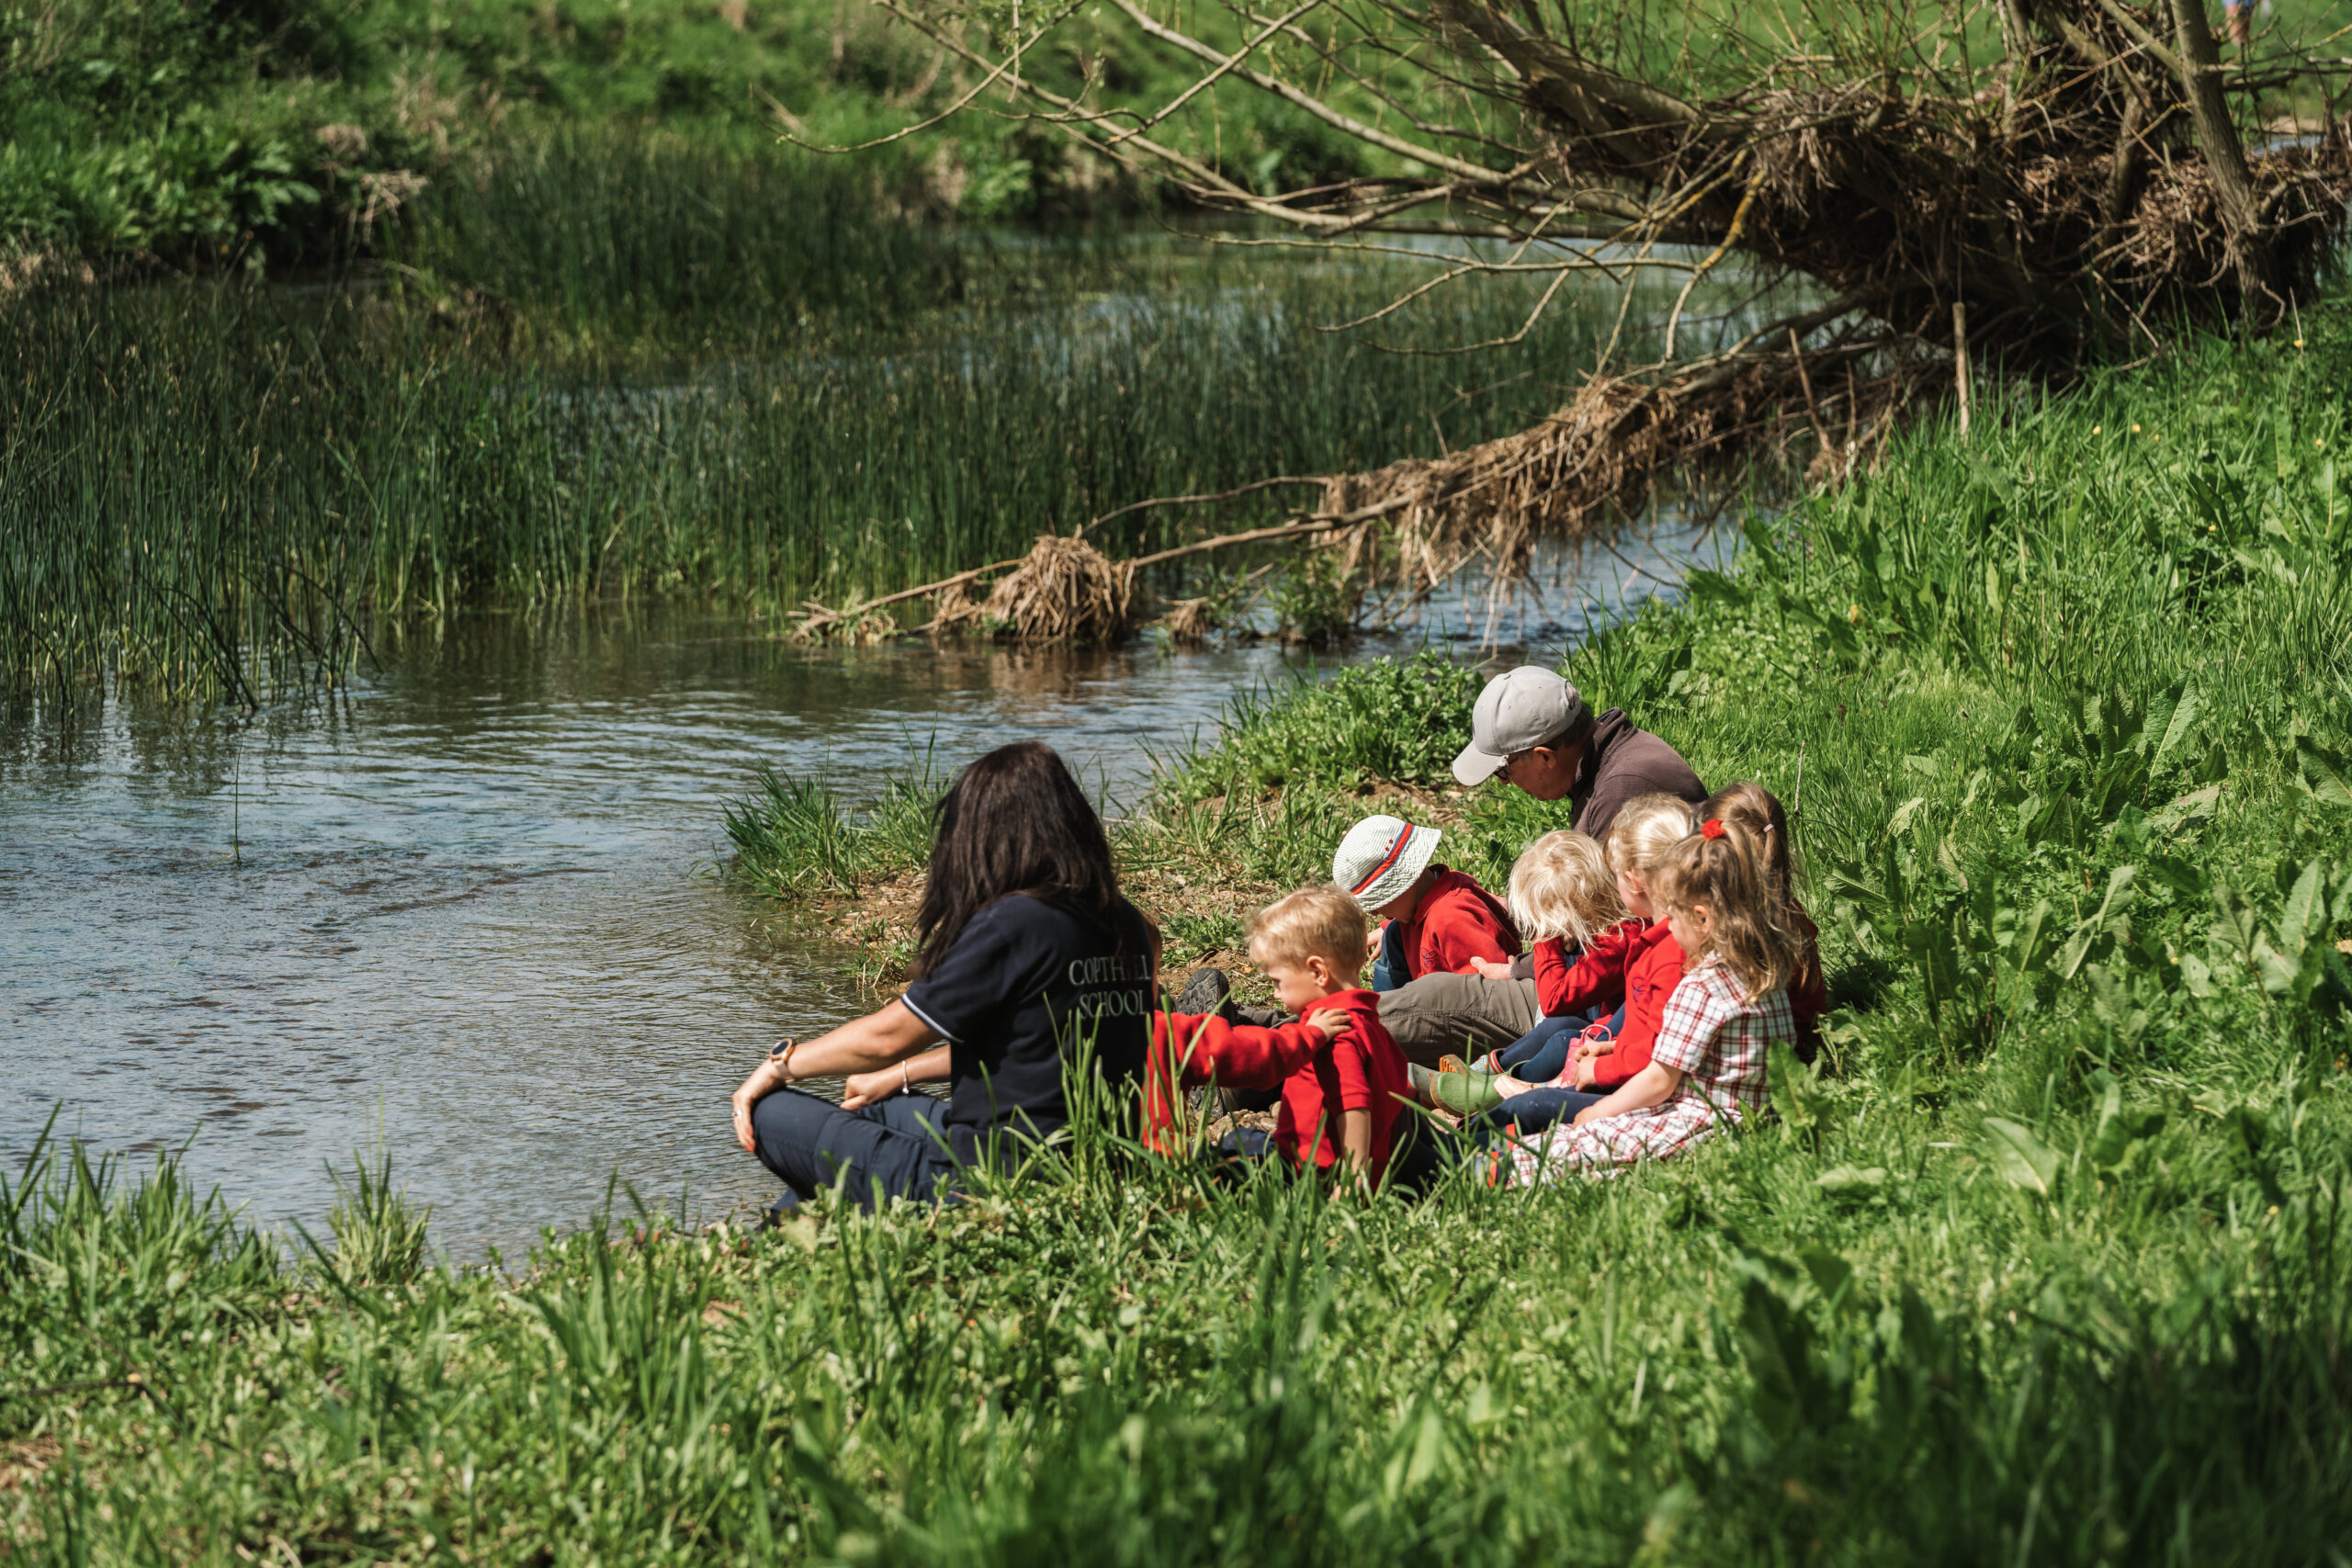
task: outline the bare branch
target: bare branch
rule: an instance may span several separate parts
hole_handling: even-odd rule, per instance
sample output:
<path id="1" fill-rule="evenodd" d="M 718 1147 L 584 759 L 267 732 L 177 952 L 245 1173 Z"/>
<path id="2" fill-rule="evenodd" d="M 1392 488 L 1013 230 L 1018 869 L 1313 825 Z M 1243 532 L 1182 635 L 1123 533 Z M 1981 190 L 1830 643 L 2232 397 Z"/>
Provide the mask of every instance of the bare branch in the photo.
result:
<path id="1" fill-rule="evenodd" d="M 1248 40 L 1237 54 L 1194 82 L 1161 108 L 1139 123 L 1133 131 L 1123 131 L 1110 139 L 1110 144 L 1114 145 L 1165 119 L 1200 93 L 1205 91 L 1229 72 L 1238 68 L 1240 61 L 1286 26 L 1322 4 L 1324 0 L 1304 0 L 1304 4 L 1265 26 L 1256 38 Z"/>
<path id="2" fill-rule="evenodd" d="M 1290 103 L 1328 124 L 1365 143 L 1443 171 L 1469 184 L 1509 184 L 1511 175 L 1398 138 L 1329 107 L 1311 94 L 1273 77 L 1250 70 L 1214 49 L 1157 22 L 1130 0 L 1113 0 L 1113 4 L 1148 35 L 1182 49 Z"/>

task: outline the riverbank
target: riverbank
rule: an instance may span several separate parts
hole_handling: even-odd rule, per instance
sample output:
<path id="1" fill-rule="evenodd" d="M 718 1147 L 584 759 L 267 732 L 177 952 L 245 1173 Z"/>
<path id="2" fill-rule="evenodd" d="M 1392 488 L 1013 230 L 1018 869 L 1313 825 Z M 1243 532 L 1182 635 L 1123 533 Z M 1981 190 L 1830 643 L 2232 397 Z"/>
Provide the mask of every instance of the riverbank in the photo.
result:
<path id="1" fill-rule="evenodd" d="M 1778 1121 L 1618 1181 L 1522 1192 L 1455 1185 L 1430 1204 L 1326 1202 L 1307 1185 L 1220 1189 L 1173 1165 L 1117 1171 L 1096 1141 L 960 1209 L 763 1235 L 683 1235 L 639 1216 L 614 1247 L 599 1222 L 510 1271 L 421 1269 L 396 1204 L 358 1201 L 300 1266 L 163 1175 L 132 1191 L 88 1177 L 11 1190 L 0 1321 L 13 1381 L 0 1394 L 0 1519 L 23 1561 L 170 1560 L 1115 1562 L 2309 1562 L 2352 1530 L 2346 1199 L 2352 802 L 2352 503 L 2338 467 L 2352 424 L 2352 338 L 2340 308 L 2305 320 L 2303 344 L 2206 344 L 2173 361 L 1895 442 L 1879 473 L 1754 531 L 1739 566 L 1577 649 L 1570 673 L 1678 744 L 1710 781 L 1757 776 L 1789 800 L 1833 991 L 1824 1075 L 1780 1087 Z M 1152 912 L 1203 953 L 1266 890 L 1324 874 L 1335 832 L 1396 781 L 1458 817 L 1459 860 L 1486 874 L 1550 817 L 1509 793 L 1423 796 L 1461 677 L 1403 664 L 1267 705 L 1162 788 L 1118 840 Z M 737 812 L 771 847 L 744 866 L 801 900 L 887 883 L 917 845 L 910 789 L 865 820 L 808 795 L 797 827 L 764 792 Z"/>

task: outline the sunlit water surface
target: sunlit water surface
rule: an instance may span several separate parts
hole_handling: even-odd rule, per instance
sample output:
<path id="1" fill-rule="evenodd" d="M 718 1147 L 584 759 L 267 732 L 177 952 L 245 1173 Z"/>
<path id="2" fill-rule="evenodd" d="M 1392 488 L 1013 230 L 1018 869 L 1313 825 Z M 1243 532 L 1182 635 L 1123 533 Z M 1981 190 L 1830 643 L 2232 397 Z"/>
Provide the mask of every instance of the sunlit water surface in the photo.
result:
<path id="1" fill-rule="evenodd" d="M 739 622 L 696 613 L 638 609 L 540 620 L 474 615 L 379 641 L 383 666 L 336 697 L 196 719 L 119 702 L 0 716 L 0 1157 L 20 1162 L 54 1109 L 60 1133 L 138 1159 L 184 1145 L 187 1169 L 261 1222 L 319 1224 L 356 1151 L 389 1153 L 396 1179 L 433 1208 L 435 1242 L 458 1258 L 520 1250 L 546 1225 L 571 1226 L 597 1212 L 615 1178 L 647 1200 L 709 1214 L 771 1196 L 775 1185 L 729 1137 L 727 1093 L 775 1035 L 819 1030 L 860 1010 L 842 950 L 795 931 L 790 913 L 725 883 L 722 809 L 761 764 L 827 777 L 854 799 L 925 750 L 943 770 L 1016 738 L 1047 739 L 1116 807 L 1147 789 L 1155 761 L 1208 732 L 1233 694 L 1306 666 L 1267 644 L 1173 654 L 1147 645 L 1100 652 L 916 644 L 857 650 L 800 650 Z M 1684 532 L 1596 555 L 1538 600 L 1513 604 L 1491 633 L 1543 655 L 1651 593 L 1713 544 Z M 1487 605 L 1475 599 L 1434 605 L 1421 631 L 1476 659 L 1490 630 Z M 1346 659 L 1397 649 L 1391 639 L 1359 645 Z"/>

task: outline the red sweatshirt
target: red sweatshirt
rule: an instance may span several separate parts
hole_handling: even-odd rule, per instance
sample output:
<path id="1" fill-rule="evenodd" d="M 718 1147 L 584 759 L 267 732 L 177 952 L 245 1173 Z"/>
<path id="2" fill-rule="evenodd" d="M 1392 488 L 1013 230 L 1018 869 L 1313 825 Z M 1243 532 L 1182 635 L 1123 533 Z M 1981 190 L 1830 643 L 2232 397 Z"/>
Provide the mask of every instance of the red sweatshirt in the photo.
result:
<path id="1" fill-rule="evenodd" d="M 1282 1089 L 1274 1142 L 1294 1167 L 1302 1166 L 1311 1149 L 1317 1170 L 1329 1168 L 1342 1158 L 1339 1111 L 1368 1111 L 1372 1126 L 1370 1173 L 1376 1179 L 1386 1169 L 1396 1120 L 1412 1096 L 1406 1061 L 1378 1018 L 1374 993 L 1346 989 L 1328 997 L 1316 1011 L 1340 1010 L 1347 1016 L 1347 1027 L 1329 1042 L 1304 1022 L 1267 1028 L 1228 1024 L 1219 1018 L 1156 1012 L 1146 1078 L 1144 1142 L 1161 1154 L 1177 1153 L 1175 1096 L 1182 1089 L 1214 1081 L 1226 1088 Z"/>
<path id="2" fill-rule="evenodd" d="M 1308 1065 L 1325 1043 L 1321 1035 L 1299 1023 L 1266 1028 L 1233 1024 L 1216 1015 L 1189 1015 L 1162 1010 L 1152 1014 L 1152 1039 L 1146 1061 L 1142 1141 L 1154 1152 L 1169 1156 L 1183 1153 L 1179 1111 L 1183 1089 L 1214 1082 L 1224 1088 L 1264 1089 L 1279 1088 L 1290 1076 Z"/>
<path id="3" fill-rule="evenodd" d="M 1630 1080 L 1650 1063 L 1668 1002 L 1682 976 L 1685 957 L 1666 920 L 1659 919 L 1634 933 L 1624 978 L 1626 1017 L 1611 1052 L 1596 1057 L 1592 1090 L 1607 1092 Z M 1574 1084 L 1572 1062 L 1567 1084 Z"/>
<path id="4" fill-rule="evenodd" d="M 1507 908 L 1468 876 L 1440 864 L 1435 867 L 1436 876 L 1403 924 L 1402 942 L 1410 978 L 1434 973 L 1470 973 L 1473 958 L 1499 962 L 1518 955 L 1522 947 Z"/>
<path id="5" fill-rule="evenodd" d="M 1533 947 L 1533 967 L 1542 1011 L 1548 1017 L 1585 1011 L 1599 1005 L 1612 1010 L 1623 1000 L 1627 964 L 1634 951 L 1645 926 L 1638 919 L 1627 919 L 1594 935 L 1571 965 L 1562 938 L 1540 940 Z"/>

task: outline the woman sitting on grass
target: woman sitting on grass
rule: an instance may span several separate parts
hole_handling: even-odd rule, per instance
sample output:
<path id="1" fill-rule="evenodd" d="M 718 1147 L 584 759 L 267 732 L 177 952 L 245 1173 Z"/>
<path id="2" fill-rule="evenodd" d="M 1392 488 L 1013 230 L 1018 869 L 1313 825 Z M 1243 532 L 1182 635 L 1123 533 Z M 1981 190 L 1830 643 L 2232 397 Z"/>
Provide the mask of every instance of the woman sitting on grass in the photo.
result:
<path id="1" fill-rule="evenodd" d="M 1043 743 L 1026 742 L 998 749 L 970 764 L 939 802 L 910 984 L 899 1000 L 805 1043 L 785 1042 L 733 1094 L 735 1137 L 788 1186 L 782 1211 L 846 1178 L 847 1195 L 868 1208 L 888 1195 L 930 1201 L 953 1190 L 961 1167 L 1007 1167 L 1069 1119 L 1064 1090 L 1065 1057 L 1090 1043 L 1096 1070 L 1114 1086 L 1136 1078 L 1143 1065 L 1157 984 L 1159 932 L 1120 893 L 1101 819 L 1058 756 Z M 788 1087 L 812 1077 L 847 1079 L 841 1106 Z M 944 1101 L 907 1090 L 940 1078 L 952 1085 Z"/>
<path id="2" fill-rule="evenodd" d="M 1510 1156 L 1517 1179 L 1531 1182 L 1578 1172 L 1605 1173 L 1642 1160 L 1674 1156 L 1765 1104 L 1768 1045 L 1795 1036 L 1785 987 L 1798 967 L 1799 942 L 1784 926 L 1759 864 L 1763 849 L 1742 829 L 1710 818 L 1656 864 L 1648 887 L 1686 961 L 1686 973 L 1672 993 L 1649 1062 L 1626 1083 L 1538 1143 L 1518 1145 Z"/>

